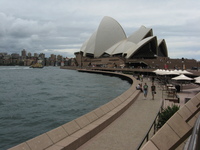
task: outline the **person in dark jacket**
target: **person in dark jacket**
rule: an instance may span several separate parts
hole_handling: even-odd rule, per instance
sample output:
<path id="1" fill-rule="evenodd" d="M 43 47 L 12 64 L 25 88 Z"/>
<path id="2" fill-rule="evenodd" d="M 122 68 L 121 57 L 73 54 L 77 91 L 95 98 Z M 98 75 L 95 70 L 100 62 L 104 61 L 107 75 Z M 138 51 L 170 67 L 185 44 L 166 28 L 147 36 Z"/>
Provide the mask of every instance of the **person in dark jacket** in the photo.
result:
<path id="1" fill-rule="evenodd" d="M 152 96 L 152 100 L 154 100 L 154 96 L 156 93 L 156 85 L 155 87 L 154 82 L 152 82 L 151 90 Z"/>
<path id="2" fill-rule="evenodd" d="M 145 83 L 143 87 L 144 98 L 146 99 L 148 92 L 148 85 Z"/>

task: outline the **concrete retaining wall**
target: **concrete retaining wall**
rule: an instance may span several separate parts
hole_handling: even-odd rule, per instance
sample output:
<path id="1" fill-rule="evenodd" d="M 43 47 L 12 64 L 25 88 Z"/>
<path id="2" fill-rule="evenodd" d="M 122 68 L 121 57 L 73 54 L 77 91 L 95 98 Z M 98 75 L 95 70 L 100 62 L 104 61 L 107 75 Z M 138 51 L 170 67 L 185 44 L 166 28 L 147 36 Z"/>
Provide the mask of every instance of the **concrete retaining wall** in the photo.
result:
<path id="1" fill-rule="evenodd" d="M 65 150 L 72 150 L 76 149 L 89 140 L 104 129 L 124 112 L 128 109 L 131 104 L 135 101 L 140 92 L 139 90 L 136 90 L 136 86 L 138 83 L 138 81 L 130 75 L 125 75 L 125 74 L 110 72 L 98 71 L 78 70 L 81 71 L 93 73 L 98 73 L 110 75 L 117 76 L 126 80 L 132 83 L 132 86 L 126 91 L 122 94 L 111 101 L 100 107 L 80 117 L 57 128 L 36 137 L 18 145 L 9 149 L 10 150 Z"/>

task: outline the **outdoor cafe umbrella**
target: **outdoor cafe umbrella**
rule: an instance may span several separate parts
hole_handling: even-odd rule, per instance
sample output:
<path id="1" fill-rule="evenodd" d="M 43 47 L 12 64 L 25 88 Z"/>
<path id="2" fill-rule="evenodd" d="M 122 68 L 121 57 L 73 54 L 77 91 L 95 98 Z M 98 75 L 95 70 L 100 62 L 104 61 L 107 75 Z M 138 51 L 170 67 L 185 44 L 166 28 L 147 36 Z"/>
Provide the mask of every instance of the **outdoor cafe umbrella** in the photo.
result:
<path id="1" fill-rule="evenodd" d="M 182 74 L 176 77 L 172 78 L 172 80 L 175 80 L 181 83 L 181 88 L 182 86 L 183 83 L 187 83 L 189 81 L 195 80 L 192 78 L 190 78 L 186 76 L 183 74 Z"/>
<path id="2" fill-rule="evenodd" d="M 193 79 L 197 80 L 194 82 L 200 84 L 200 76 Z"/>
<path id="3" fill-rule="evenodd" d="M 175 70 L 173 71 L 179 74 L 193 74 L 193 73 L 186 70 Z"/>
<path id="4" fill-rule="evenodd" d="M 155 74 L 159 75 L 163 73 L 165 71 L 161 69 L 157 69 L 152 72 L 157 73 Z"/>
<path id="5" fill-rule="evenodd" d="M 190 81 L 195 79 L 191 78 L 190 78 L 186 76 L 183 74 L 180 75 L 176 77 L 172 78 L 172 80 L 183 81 Z"/>
<path id="6" fill-rule="evenodd" d="M 163 82 L 168 82 L 168 80 L 170 80 L 172 76 L 176 76 L 180 74 L 172 70 L 168 71 L 170 70 L 158 69 L 152 72 L 156 73 L 156 75 L 159 75 L 160 80 Z"/>
<path id="7" fill-rule="evenodd" d="M 158 75 L 178 75 L 180 74 L 171 70 L 170 71 L 168 70 L 156 69 L 158 70 L 152 71 Z"/>
<path id="8" fill-rule="evenodd" d="M 200 80 L 197 80 L 194 82 L 200 84 Z"/>
<path id="9" fill-rule="evenodd" d="M 186 70 L 184 70 L 183 69 L 182 74 L 193 74 L 193 73 Z"/>
<path id="10" fill-rule="evenodd" d="M 187 74 L 194 74 L 186 70 L 169 70 L 171 71 L 167 70 L 161 69 L 157 69 L 152 72 L 156 73 L 158 75 L 174 75 Z"/>
<path id="11" fill-rule="evenodd" d="M 193 78 L 196 80 L 199 80 L 200 82 L 200 76 L 198 77 Z"/>
<path id="12" fill-rule="evenodd" d="M 170 72 L 165 70 L 159 70 L 161 71 L 157 71 L 156 74 L 159 75 L 166 75 L 168 73 L 166 72 Z"/>
<path id="13" fill-rule="evenodd" d="M 187 74 L 192 74 L 192 73 L 185 70 L 181 71 L 183 70 L 170 70 L 159 69 L 152 71 L 158 75 L 174 75 Z"/>
<path id="14" fill-rule="evenodd" d="M 179 75 L 181 74 L 173 70 L 169 70 L 171 71 L 167 72 L 167 75 Z"/>

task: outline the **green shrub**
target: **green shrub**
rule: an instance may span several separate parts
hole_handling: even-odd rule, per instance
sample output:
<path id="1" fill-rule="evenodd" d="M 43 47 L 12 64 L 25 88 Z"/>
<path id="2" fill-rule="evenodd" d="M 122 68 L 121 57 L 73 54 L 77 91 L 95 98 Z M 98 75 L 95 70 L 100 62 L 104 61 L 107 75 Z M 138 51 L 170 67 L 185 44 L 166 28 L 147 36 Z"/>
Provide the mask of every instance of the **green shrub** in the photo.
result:
<path id="1" fill-rule="evenodd" d="M 161 113 L 159 113 L 157 127 L 157 129 L 161 128 L 168 120 L 168 119 L 174 115 L 174 113 L 176 113 L 179 109 L 181 107 L 174 104 L 171 106 L 169 106 L 161 111 Z"/>

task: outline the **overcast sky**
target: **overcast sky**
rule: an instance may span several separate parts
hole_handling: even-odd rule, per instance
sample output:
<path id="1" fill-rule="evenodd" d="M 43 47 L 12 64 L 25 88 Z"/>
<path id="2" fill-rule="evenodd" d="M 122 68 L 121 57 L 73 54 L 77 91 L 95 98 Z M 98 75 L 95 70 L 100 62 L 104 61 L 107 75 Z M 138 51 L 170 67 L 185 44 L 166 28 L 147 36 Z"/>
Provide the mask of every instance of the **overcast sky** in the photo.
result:
<path id="1" fill-rule="evenodd" d="M 0 52 L 15 53 L 21 53 L 21 49 L 26 49 L 27 52 L 35 53 L 45 53 L 47 57 L 51 53 L 70 57 L 74 57 L 74 52 L 79 51 L 81 46 L 91 35 L 97 28 L 104 16 L 109 16 L 115 19 L 123 28 L 127 36 L 128 36 L 134 32 L 142 25 L 153 29 L 153 34 L 159 39 L 165 39 L 167 44 L 169 57 L 174 58 L 192 58 L 200 60 L 200 1 L 196 0 L 170 0 L 166 1 L 156 0 L 94 0 L 0 0 Z"/>

